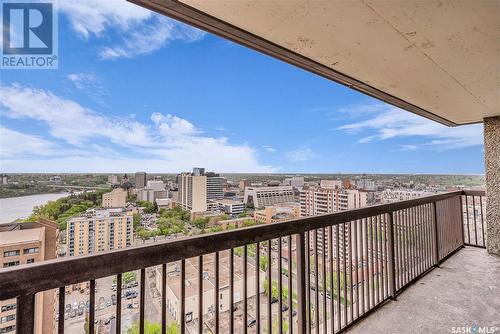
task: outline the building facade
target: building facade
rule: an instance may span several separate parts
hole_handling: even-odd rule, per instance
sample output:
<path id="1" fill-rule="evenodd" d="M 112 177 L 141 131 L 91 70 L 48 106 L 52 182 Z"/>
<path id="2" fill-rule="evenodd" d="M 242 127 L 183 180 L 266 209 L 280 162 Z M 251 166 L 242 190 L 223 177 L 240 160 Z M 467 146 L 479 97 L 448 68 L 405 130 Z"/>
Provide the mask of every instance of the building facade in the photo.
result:
<path id="1" fill-rule="evenodd" d="M 305 217 L 331 213 L 363 207 L 367 205 L 367 193 L 363 191 L 352 189 L 324 188 L 311 188 L 301 191 L 300 196 L 301 216 Z"/>
<path id="2" fill-rule="evenodd" d="M 147 174 L 144 172 L 139 172 L 135 173 L 135 188 L 140 189 L 140 188 L 144 188 L 146 185 L 147 178 Z"/>
<path id="3" fill-rule="evenodd" d="M 66 238 L 67 242 L 67 256 L 85 255 L 109 250 L 125 248 L 132 244 L 133 232 L 133 214 L 122 209 L 111 209 L 101 210 L 89 210 L 78 217 L 71 218 L 67 224 Z"/>
<path id="4" fill-rule="evenodd" d="M 268 206 L 261 210 L 256 210 L 254 213 L 254 219 L 257 223 L 262 224 L 266 224 L 286 221 L 300 217 L 300 205 L 297 203 L 287 203 L 282 205 L 272 206 Z"/>
<path id="5" fill-rule="evenodd" d="M 244 195 L 244 202 L 246 206 L 257 208 L 262 208 L 266 206 L 271 206 L 276 204 L 290 202 L 294 202 L 294 192 L 291 186 L 270 186 L 266 187 L 246 187 Z"/>
<path id="6" fill-rule="evenodd" d="M 178 201 L 181 206 L 184 210 L 188 210 L 192 212 L 200 212 L 207 211 L 207 177 L 204 175 L 195 175 L 191 173 L 183 173 L 178 176 Z"/>
<path id="7" fill-rule="evenodd" d="M 32 263 L 56 258 L 57 241 L 58 233 L 58 225 L 54 222 L 42 218 L 33 223 L 17 223 L 4 225 L 0 225 L 0 263 L 3 268 Z M 35 334 L 54 333 L 54 324 L 55 296 L 53 291 L 46 291 L 35 296 Z M 16 327 L 16 299 L 10 299 L 8 300 L 0 301 L 0 333 L 4 334 L 15 333 Z"/>
<path id="8" fill-rule="evenodd" d="M 104 193 L 102 196 L 102 207 L 108 208 L 117 207 L 123 207 L 126 205 L 128 192 L 124 190 L 121 188 L 117 188 L 110 191 L 112 192 Z"/>

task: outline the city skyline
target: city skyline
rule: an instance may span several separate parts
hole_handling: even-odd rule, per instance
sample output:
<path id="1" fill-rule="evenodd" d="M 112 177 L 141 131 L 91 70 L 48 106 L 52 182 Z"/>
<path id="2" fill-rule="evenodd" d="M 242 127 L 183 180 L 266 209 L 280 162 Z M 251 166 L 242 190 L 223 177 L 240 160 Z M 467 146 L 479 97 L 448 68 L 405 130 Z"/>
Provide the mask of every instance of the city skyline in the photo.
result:
<path id="1" fill-rule="evenodd" d="M 482 124 L 449 128 L 393 107 L 279 61 L 173 21 L 125 2 L 63 2 L 59 9 L 59 71 L 3 71 L 0 82 L 1 170 L 6 173 L 27 172 L 121 172 L 143 170 L 147 172 L 176 173 L 198 165 L 223 173 L 365 173 L 484 174 Z"/>

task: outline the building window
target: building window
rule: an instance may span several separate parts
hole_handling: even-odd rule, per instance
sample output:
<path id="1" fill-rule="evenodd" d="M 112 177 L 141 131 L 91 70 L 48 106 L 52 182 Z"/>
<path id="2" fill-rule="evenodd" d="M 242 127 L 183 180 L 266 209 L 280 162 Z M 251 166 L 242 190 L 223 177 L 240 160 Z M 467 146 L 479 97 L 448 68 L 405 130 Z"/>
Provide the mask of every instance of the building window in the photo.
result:
<path id="1" fill-rule="evenodd" d="M 30 254 L 37 253 L 39 252 L 39 248 L 38 247 L 34 247 L 32 248 L 28 248 L 23 250 L 23 253 L 26 254 Z"/>
<path id="2" fill-rule="evenodd" d="M 30 263 L 34 263 L 35 261 L 35 259 L 31 258 L 29 259 L 27 259 L 27 263 L 29 264 Z"/>
<path id="3" fill-rule="evenodd" d="M 4 257 L 19 256 L 20 254 L 20 250 L 14 250 L 12 251 L 8 251 L 4 252 Z"/>
<path id="4" fill-rule="evenodd" d="M 13 261 L 11 262 L 7 262 L 3 264 L 3 266 L 4 268 L 9 267 L 20 265 L 18 264 L 21 262 L 17 261 Z"/>
<path id="5" fill-rule="evenodd" d="M 6 305 L 2 306 L 1 311 L 2 312 L 4 312 L 14 310 L 16 309 L 16 304 L 8 304 L 10 305 Z"/>
<path id="6" fill-rule="evenodd" d="M 15 314 L 11 314 L 11 315 L 4 316 L 0 318 L 0 324 L 3 323 L 4 323 L 15 320 Z"/>
<path id="7" fill-rule="evenodd" d="M 12 326 L 3 327 L 5 328 L 0 328 L 0 334 L 2 334 L 9 333 L 14 331 L 16 327 L 15 325 L 10 325 Z"/>

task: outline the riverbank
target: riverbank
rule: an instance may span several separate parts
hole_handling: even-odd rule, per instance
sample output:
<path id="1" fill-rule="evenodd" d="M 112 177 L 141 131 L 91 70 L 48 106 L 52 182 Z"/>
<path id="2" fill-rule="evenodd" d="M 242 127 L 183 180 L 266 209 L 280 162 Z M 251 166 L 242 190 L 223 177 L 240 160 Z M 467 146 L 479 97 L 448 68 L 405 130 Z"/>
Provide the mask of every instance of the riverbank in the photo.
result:
<path id="1" fill-rule="evenodd" d="M 45 194 L 40 194 L 34 195 L 3 198 L 0 199 L 0 223 L 8 223 L 20 218 L 26 218 L 31 215 L 34 206 L 42 205 L 50 201 L 56 200 L 63 197 L 69 196 L 69 193 L 47 193 Z"/>

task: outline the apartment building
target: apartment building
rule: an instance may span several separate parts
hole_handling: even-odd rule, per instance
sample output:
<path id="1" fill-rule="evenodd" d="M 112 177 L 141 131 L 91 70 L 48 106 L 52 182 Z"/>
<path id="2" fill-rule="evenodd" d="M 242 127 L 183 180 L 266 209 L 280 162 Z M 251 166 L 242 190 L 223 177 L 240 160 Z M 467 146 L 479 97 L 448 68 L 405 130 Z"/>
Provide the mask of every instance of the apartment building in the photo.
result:
<path id="1" fill-rule="evenodd" d="M 239 187 L 241 190 L 245 190 L 246 187 L 251 187 L 252 185 L 251 181 L 246 179 L 243 179 L 239 181 Z"/>
<path id="2" fill-rule="evenodd" d="M 226 180 L 218 174 L 211 172 L 205 172 L 205 168 L 194 167 L 192 173 L 182 173 L 178 175 L 178 200 L 183 209 L 193 212 L 201 212 L 209 210 L 218 210 L 218 205 L 216 202 L 223 199 L 224 195 L 223 188 Z"/>
<path id="3" fill-rule="evenodd" d="M 217 210 L 225 213 L 231 215 L 237 215 L 245 211 L 245 206 L 243 202 L 234 200 L 226 199 L 222 199 L 214 202 L 217 206 Z"/>
<path id="4" fill-rule="evenodd" d="M 147 174 L 144 172 L 136 172 L 135 175 L 135 188 L 140 189 L 140 188 L 144 188 L 146 185 L 147 178 Z"/>
<path id="5" fill-rule="evenodd" d="M 420 190 L 398 189 L 386 189 L 380 193 L 380 202 L 384 204 L 413 199 L 425 196 L 429 196 L 437 193 L 433 191 Z"/>
<path id="6" fill-rule="evenodd" d="M 126 205 L 128 192 L 124 190 L 121 188 L 117 188 L 109 192 L 102 195 L 102 207 L 108 208 L 117 207 L 123 207 Z"/>
<path id="7" fill-rule="evenodd" d="M 262 210 L 256 210 L 254 213 L 254 220 L 261 224 L 267 224 L 279 222 L 286 221 L 300 217 L 300 204 L 296 203 L 285 203 L 277 205 L 264 207 L 266 208 Z"/>
<path id="8" fill-rule="evenodd" d="M 302 176 L 292 176 L 294 177 L 285 178 L 283 182 L 283 185 L 289 186 L 300 189 L 304 186 L 304 177 Z"/>
<path id="9" fill-rule="evenodd" d="M 354 189 L 324 188 L 322 187 L 305 189 L 300 193 L 301 216 L 312 216 L 336 212 L 363 207 L 367 205 L 367 194 L 366 192 Z"/>
<path id="10" fill-rule="evenodd" d="M 265 187 L 245 187 L 244 200 L 245 205 L 256 208 L 262 208 L 266 206 L 271 206 L 276 204 L 290 202 L 294 202 L 294 192 L 292 186 L 269 186 Z"/>
<path id="11" fill-rule="evenodd" d="M 225 179 L 218 174 L 211 172 L 209 172 L 204 175 L 207 177 L 207 200 L 218 200 L 223 199 L 224 195 L 223 188 L 225 181 Z"/>
<path id="12" fill-rule="evenodd" d="M 333 180 L 326 180 L 329 182 L 320 182 L 328 187 L 314 187 L 301 191 L 300 196 L 300 209 L 302 217 L 314 216 L 363 207 L 367 205 L 367 193 L 361 190 L 337 188 L 339 181 Z M 323 235 L 319 234 L 317 241 L 312 238 L 310 240 L 311 248 L 316 248 L 319 253 L 328 252 L 327 244 L 323 244 Z M 339 257 L 343 259 L 345 255 L 342 246 L 346 238 L 348 238 L 348 232 L 346 228 L 344 238 L 340 237 L 339 238 L 341 244 Z"/>
<path id="13" fill-rule="evenodd" d="M 207 177 L 204 175 L 196 175 L 193 173 L 183 173 L 178 176 L 178 200 L 181 206 L 184 210 L 188 210 L 192 212 L 200 212 L 207 211 Z"/>
<path id="14" fill-rule="evenodd" d="M 56 258 L 58 227 L 56 223 L 46 219 L 41 218 L 37 222 L 29 223 L 17 223 L 0 225 L 0 263 L 3 268 L 32 263 Z M 53 291 L 46 291 L 36 296 L 35 305 L 36 310 L 35 323 L 35 333 L 52 333 L 54 330 L 54 317 L 55 297 Z M 0 301 L 0 333 L 4 334 L 16 332 L 16 299 L 10 299 L 8 300 Z"/>
<path id="15" fill-rule="evenodd" d="M 123 248 L 130 246 L 132 242 L 133 230 L 133 214 L 123 209 L 91 209 L 77 217 L 72 218 L 68 221 L 67 228 L 67 256 L 84 255 L 104 251 Z"/>

